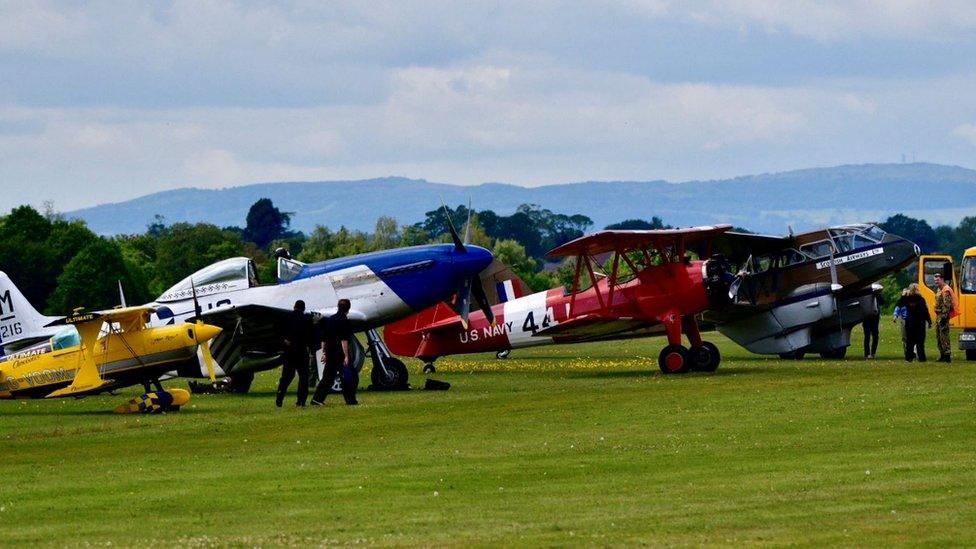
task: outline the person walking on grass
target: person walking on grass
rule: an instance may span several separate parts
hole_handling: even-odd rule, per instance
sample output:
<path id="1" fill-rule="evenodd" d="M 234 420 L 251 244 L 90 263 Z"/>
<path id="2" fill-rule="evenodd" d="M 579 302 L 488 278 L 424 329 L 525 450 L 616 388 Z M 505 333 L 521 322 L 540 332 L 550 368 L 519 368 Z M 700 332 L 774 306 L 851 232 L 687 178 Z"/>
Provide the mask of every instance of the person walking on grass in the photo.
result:
<path id="1" fill-rule="evenodd" d="M 347 405 L 358 405 L 356 394 L 359 381 L 357 373 L 351 362 L 350 347 L 350 341 L 353 336 L 347 314 L 352 306 L 348 299 L 339 299 L 337 306 L 337 314 L 322 320 L 323 326 L 321 342 L 322 360 L 324 367 L 322 378 L 319 382 L 312 400 L 312 406 L 318 406 L 323 404 L 335 380 L 339 377 L 344 398 Z"/>
<path id="2" fill-rule="evenodd" d="M 276 394 L 276 406 L 281 407 L 290 384 L 296 375 L 298 376 L 297 406 L 305 406 L 309 388 L 309 348 L 312 342 L 313 325 L 310 316 L 305 313 L 305 301 L 297 300 L 291 313 L 283 324 L 284 332 L 283 339 L 284 351 L 281 375 Z"/>
<path id="3" fill-rule="evenodd" d="M 906 338 L 905 357 L 906 361 L 911 362 L 917 358 L 919 362 L 926 362 L 925 349 L 924 350 L 926 326 L 931 329 L 932 323 L 927 302 L 920 294 L 918 284 L 913 283 L 908 286 L 907 294 L 898 301 L 897 306 L 905 307 L 905 328 Z"/>

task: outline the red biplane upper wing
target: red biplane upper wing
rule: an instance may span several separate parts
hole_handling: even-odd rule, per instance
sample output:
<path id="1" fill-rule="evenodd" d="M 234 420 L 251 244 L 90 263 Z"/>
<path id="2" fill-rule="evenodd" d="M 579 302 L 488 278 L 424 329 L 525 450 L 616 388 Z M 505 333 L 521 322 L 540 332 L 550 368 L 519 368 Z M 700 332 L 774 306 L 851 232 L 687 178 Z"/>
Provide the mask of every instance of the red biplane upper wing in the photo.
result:
<path id="1" fill-rule="evenodd" d="M 682 241 L 687 244 L 710 238 L 730 230 L 732 226 L 728 224 L 695 227 L 680 229 L 646 230 L 605 230 L 581 237 L 548 251 L 546 256 L 574 256 L 582 254 L 593 255 L 619 250 L 626 250 L 653 245 L 658 246 L 663 246 Z"/>

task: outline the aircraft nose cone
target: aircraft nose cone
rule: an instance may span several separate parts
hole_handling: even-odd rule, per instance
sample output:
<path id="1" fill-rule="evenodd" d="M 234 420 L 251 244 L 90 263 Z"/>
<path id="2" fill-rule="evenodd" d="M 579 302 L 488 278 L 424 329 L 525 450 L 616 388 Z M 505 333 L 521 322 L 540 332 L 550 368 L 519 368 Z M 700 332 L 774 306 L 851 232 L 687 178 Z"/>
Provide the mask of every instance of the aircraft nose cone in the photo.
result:
<path id="1" fill-rule="evenodd" d="M 453 261 L 456 269 L 461 274 L 468 276 L 476 275 L 488 267 L 494 259 L 492 253 L 487 249 L 469 244 L 465 247 L 467 252 L 463 253 L 458 252 L 453 255 Z"/>
<path id="2" fill-rule="evenodd" d="M 194 327 L 197 342 L 202 343 L 210 340 L 217 336 L 222 330 L 222 328 L 213 325 L 205 324 L 199 324 Z"/>

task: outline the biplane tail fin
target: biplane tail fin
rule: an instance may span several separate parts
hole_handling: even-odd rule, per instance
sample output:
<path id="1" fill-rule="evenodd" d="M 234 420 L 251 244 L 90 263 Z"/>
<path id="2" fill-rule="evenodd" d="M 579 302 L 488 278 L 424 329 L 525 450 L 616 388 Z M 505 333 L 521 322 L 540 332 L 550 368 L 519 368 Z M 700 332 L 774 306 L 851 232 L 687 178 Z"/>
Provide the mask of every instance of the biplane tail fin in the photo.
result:
<path id="1" fill-rule="evenodd" d="M 502 303 L 533 293 L 531 289 L 505 264 L 496 258 L 489 266 L 479 274 L 484 288 L 488 291 L 486 293 L 490 306 Z"/>
<path id="2" fill-rule="evenodd" d="M 5 346 L 28 340 L 35 340 L 51 336 L 54 330 L 46 327 L 51 322 L 57 320 L 57 317 L 48 317 L 39 313 L 16 286 L 6 273 L 0 271 L 0 345 Z"/>

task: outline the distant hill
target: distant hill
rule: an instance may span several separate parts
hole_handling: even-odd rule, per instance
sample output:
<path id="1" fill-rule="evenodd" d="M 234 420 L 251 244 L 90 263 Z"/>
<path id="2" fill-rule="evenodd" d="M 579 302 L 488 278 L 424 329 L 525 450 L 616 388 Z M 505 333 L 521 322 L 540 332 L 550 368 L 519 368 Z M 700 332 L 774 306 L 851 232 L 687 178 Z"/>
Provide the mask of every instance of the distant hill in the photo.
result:
<path id="1" fill-rule="evenodd" d="M 582 213 L 594 219 L 596 229 L 627 218 L 660 217 L 670 224 L 682 226 L 726 222 L 760 232 L 785 233 L 789 224 L 796 230 L 828 224 L 883 219 L 896 212 L 930 220 L 931 224 L 955 224 L 965 215 L 976 215 L 976 171 L 967 168 L 923 163 L 850 165 L 739 177 L 725 180 L 684 182 L 648 181 L 581 182 L 529 188 L 499 183 L 462 186 L 395 177 L 353 181 L 263 183 L 215 190 L 188 188 L 156 193 L 128 201 L 67 212 L 69 217 L 83 218 L 93 230 L 102 234 L 141 233 L 157 213 L 164 216 L 167 223 L 204 221 L 221 226 L 243 225 L 247 210 L 258 198 L 269 197 L 284 211 L 294 212 L 293 228 L 309 232 L 318 223 L 335 229 L 342 225 L 352 229 L 371 230 L 377 217 L 388 214 L 403 224 L 422 220 L 425 212 L 438 207 L 442 199 L 451 206 L 472 202 L 475 209 L 490 209 L 506 216 L 522 203 L 538 204 L 561 214 Z"/>

